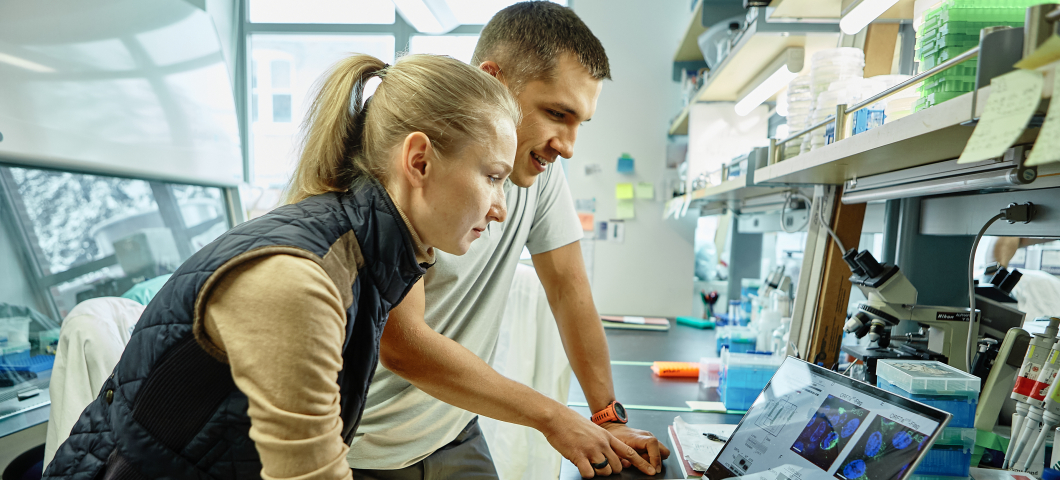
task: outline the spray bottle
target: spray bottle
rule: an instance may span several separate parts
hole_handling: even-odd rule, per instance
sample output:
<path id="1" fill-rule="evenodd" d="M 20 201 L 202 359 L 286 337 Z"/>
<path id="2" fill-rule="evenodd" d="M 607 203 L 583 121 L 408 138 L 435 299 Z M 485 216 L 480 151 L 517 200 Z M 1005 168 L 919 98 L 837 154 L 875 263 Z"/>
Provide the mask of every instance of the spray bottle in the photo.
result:
<path id="1" fill-rule="evenodd" d="M 1031 341 L 1025 358 L 1020 370 L 1010 398 L 1016 400 L 1016 414 L 1013 420 L 1011 439 L 1002 469 L 1007 468 L 1019 457 L 1013 454 L 1025 423 L 1025 419 L 1030 409 L 1028 402 L 1040 375 L 1042 367 L 1048 358 L 1052 347 L 1056 342 L 1056 336 L 1060 328 L 1060 319 L 1050 319 L 1044 335 L 1036 334 Z"/>
<path id="2" fill-rule="evenodd" d="M 1037 380 L 1032 387 L 1027 399 L 1021 405 L 1026 405 L 1026 417 L 1024 421 L 1022 430 L 1018 437 L 1014 432 L 1011 438 L 1011 442 L 1015 442 L 1016 446 L 1012 449 L 1011 454 L 1010 464 L 1017 462 L 1025 447 L 1035 433 L 1037 424 L 1042 421 L 1045 408 L 1046 396 L 1056 377 L 1060 364 L 1058 360 L 1060 356 L 1060 342 L 1056 342 L 1049 352 L 1046 360 L 1043 364 Z"/>

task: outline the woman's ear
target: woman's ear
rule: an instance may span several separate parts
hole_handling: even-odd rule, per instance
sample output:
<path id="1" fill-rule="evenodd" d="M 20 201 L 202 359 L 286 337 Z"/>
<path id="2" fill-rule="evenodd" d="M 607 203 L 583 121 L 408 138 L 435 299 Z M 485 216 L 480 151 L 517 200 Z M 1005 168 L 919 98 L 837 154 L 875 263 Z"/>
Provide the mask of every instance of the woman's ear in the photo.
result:
<path id="1" fill-rule="evenodd" d="M 433 170 L 433 166 L 431 162 L 433 158 L 433 148 L 428 137 L 423 132 L 413 132 L 406 137 L 403 143 L 400 159 L 400 172 L 413 187 L 421 187 Z"/>

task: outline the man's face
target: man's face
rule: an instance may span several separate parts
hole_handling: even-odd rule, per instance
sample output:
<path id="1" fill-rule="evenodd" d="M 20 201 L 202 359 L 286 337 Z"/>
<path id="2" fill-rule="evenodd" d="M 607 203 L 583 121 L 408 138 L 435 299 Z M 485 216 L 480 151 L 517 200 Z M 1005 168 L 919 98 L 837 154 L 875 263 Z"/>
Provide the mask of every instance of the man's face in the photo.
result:
<path id="1" fill-rule="evenodd" d="M 531 187 L 537 176 L 545 171 L 548 164 L 553 163 L 558 157 L 571 158 L 574 153 L 574 144 L 579 126 L 590 119 L 594 113 L 603 82 L 592 77 L 588 70 L 571 55 L 564 55 L 559 59 L 554 79 L 529 82 L 517 96 L 523 115 L 522 121 L 517 129 L 518 144 L 513 168 L 510 178 L 513 183 L 521 187 Z"/>

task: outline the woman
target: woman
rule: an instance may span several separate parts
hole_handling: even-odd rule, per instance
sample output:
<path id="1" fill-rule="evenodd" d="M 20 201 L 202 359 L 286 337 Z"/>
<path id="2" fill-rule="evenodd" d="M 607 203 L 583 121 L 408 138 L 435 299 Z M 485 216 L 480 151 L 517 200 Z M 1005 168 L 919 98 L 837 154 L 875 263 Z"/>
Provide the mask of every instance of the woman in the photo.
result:
<path id="1" fill-rule="evenodd" d="M 364 54 L 341 61 L 323 82 L 305 123 L 302 155 L 287 193 L 290 204 L 232 229 L 186 261 L 149 304 L 110 379 L 82 415 L 45 473 L 45 478 L 301 478 L 349 478 L 346 443 L 356 429 L 378 356 L 379 340 L 388 312 L 431 265 L 434 249 L 463 255 L 491 221 L 502 221 L 506 215 L 502 185 L 513 165 L 518 106 L 502 84 L 483 72 L 446 57 L 415 55 L 404 57 L 392 67 Z M 373 96 L 362 104 L 364 84 L 373 77 L 382 78 Z"/>

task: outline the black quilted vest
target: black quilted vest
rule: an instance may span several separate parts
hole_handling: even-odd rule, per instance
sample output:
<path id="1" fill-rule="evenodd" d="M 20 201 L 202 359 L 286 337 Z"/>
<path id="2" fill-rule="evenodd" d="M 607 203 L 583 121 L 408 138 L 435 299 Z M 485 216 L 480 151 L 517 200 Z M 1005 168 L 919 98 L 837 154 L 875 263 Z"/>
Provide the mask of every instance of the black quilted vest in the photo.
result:
<path id="1" fill-rule="evenodd" d="M 378 362 L 379 341 L 389 311 L 425 272 L 426 265 L 417 264 L 411 234 L 385 190 L 373 180 L 346 193 L 323 194 L 277 209 L 264 216 L 235 227 L 189 258 L 147 306 L 110 378 L 105 383 L 98 397 L 86 408 L 44 474 L 44 479 L 133 479 L 166 478 L 239 479 L 260 477 L 261 462 L 249 434 L 248 399 L 234 384 L 228 365 L 210 354 L 196 339 L 209 291 L 224 272 L 245 261 L 274 253 L 300 255 L 319 263 L 340 289 L 347 308 L 346 340 L 339 379 L 344 438 L 349 442 L 358 425 L 371 379 Z"/>

